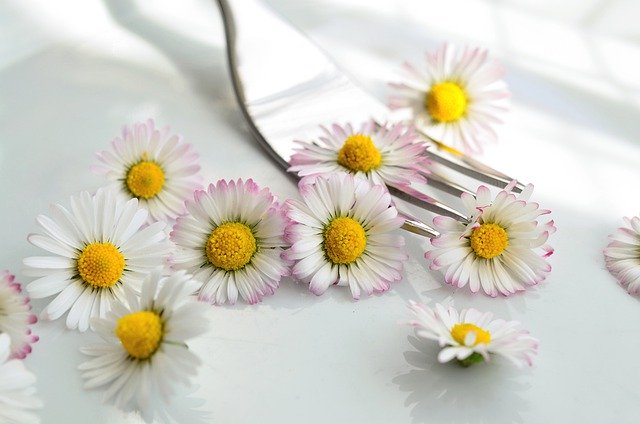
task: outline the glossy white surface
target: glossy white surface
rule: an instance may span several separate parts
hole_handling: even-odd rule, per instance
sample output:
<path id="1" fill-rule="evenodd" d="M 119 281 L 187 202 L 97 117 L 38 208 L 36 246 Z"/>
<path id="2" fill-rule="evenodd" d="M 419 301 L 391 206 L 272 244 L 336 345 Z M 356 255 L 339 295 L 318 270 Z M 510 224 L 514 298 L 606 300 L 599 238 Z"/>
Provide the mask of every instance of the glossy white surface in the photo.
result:
<path id="1" fill-rule="evenodd" d="M 421 254 L 425 240 L 406 235 L 411 256 L 404 279 L 386 294 L 353 302 L 345 289 L 333 288 L 320 298 L 288 280 L 259 306 L 211 307 L 212 332 L 192 345 L 206 362 L 192 390 L 183 390 L 167 412 L 174 422 L 264 423 L 331 422 L 401 423 L 442 422 L 636 422 L 640 371 L 637 363 L 639 306 L 605 271 L 601 252 L 623 215 L 638 214 L 637 182 L 640 176 L 640 81 L 640 32 L 632 17 L 639 14 L 634 1 L 492 1 L 351 0 L 269 0 L 270 4 L 313 38 L 366 87 L 383 101 L 388 91 L 386 84 L 403 59 L 420 60 L 421 53 L 445 40 L 485 45 L 505 62 L 514 105 L 501 132 L 501 144 L 490 147 L 482 160 L 536 186 L 535 200 L 552 210 L 559 230 L 552 240 L 557 252 L 551 259 L 554 269 L 546 282 L 521 296 L 493 299 L 441 286 L 439 274 L 427 271 Z M 236 106 L 226 68 L 222 28 L 215 4 L 209 0 L 139 1 L 137 8 L 125 1 L 12 1 L 0 3 L 0 195 L 2 199 L 3 246 L 0 267 L 12 270 L 24 284 L 30 280 L 20 275 L 22 257 L 41 253 L 26 242 L 26 234 L 36 231 L 35 216 L 81 189 L 96 189 L 103 181 L 88 171 L 95 151 L 106 148 L 123 124 L 150 117 L 184 135 L 199 151 L 206 181 L 250 176 L 284 198 L 297 195 L 294 186 L 254 143 Z M 522 321 L 541 342 L 537 365 L 523 372 L 500 363 L 463 370 L 454 365 L 436 365 L 433 346 L 415 340 L 410 329 L 397 323 L 408 316 L 404 305 L 409 299 L 446 302 L 493 312 L 498 316 Z M 43 423 L 138 423 L 140 418 L 101 403 L 101 391 L 83 392 L 77 366 L 83 359 L 77 348 L 93 337 L 66 330 L 62 320 L 36 325 L 40 339 L 26 365 L 38 375 L 38 390 L 44 402 Z M 33 302 L 39 310 L 45 301 Z"/>

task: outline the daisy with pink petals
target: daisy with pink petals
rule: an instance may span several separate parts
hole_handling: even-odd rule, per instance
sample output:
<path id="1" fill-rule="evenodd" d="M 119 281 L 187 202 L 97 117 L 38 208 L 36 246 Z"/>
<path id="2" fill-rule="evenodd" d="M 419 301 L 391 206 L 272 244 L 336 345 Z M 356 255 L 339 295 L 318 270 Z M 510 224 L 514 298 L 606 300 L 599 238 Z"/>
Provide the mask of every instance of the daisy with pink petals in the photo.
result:
<path id="1" fill-rule="evenodd" d="M 291 158 L 289 172 L 295 172 L 300 178 L 341 171 L 368 179 L 373 184 L 382 184 L 402 188 L 416 182 L 425 183 L 424 174 L 428 174 L 428 159 L 422 155 L 426 147 L 424 143 L 416 134 L 413 129 L 402 124 L 390 124 L 376 128 L 374 121 L 368 121 L 356 131 L 350 123 L 343 127 L 334 123 L 331 130 L 321 127 L 325 135 L 312 142 L 296 141 L 300 146 Z"/>
<path id="2" fill-rule="evenodd" d="M 33 424 L 40 423 L 40 417 L 36 414 L 36 410 L 41 409 L 43 405 L 41 401 L 36 394 L 36 387 L 35 389 L 36 378 L 34 374 L 26 369 L 25 362 L 20 360 L 11 358 L 12 352 L 10 335 L 4 333 L 0 333 L 0 423 L 7 424 Z"/>
<path id="3" fill-rule="evenodd" d="M 390 99 L 390 108 L 407 110 L 417 128 L 429 136 L 464 152 L 473 154 L 482 152 L 484 143 L 497 141 L 497 136 L 493 126 L 501 122 L 498 116 L 506 110 L 506 99 L 511 95 L 502 79 L 504 72 L 503 67 L 496 61 L 488 58 L 488 50 L 466 47 L 461 50 L 446 44 L 435 51 L 426 54 L 426 63 L 419 69 L 406 62 L 401 82 L 391 84 L 397 91 Z"/>
<path id="4" fill-rule="evenodd" d="M 438 303 L 433 308 L 411 301 L 408 306 L 414 317 L 408 324 L 415 328 L 417 336 L 427 339 L 437 341 L 442 349 L 438 356 L 438 362 L 445 363 L 455 359 L 463 366 L 467 367 L 476 363 L 490 361 L 491 355 L 497 355 L 507 359 L 519 368 L 525 365 L 533 366 L 533 358 L 537 355 L 538 341 L 522 328 L 520 323 L 516 321 L 506 321 L 502 319 L 493 319 L 492 313 L 482 313 L 474 309 L 464 309 L 459 312 L 453 307 L 446 308 Z"/>
<path id="5" fill-rule="evenodd" d="M 28 297 L 23 295 L 20 283 L 16 281 L 15 276 L 6 271 L 0 272 L 0 333 L 5 333 L 9 335 L 11 340 L 10 351 L 10 358 L 24 359 L 32 350 L 31 345 L 37 341 L 39 338 L 31 333 L 30 325 L 37 323 L 37 317 L 31 311 L 31 305 Z"/>
<path id="6" fill-rule="evenodd" d="M 537 284 L 544 280 L 551 267 L 545 259 L 553 253 L 553 248 L 546 244 L 549 236 L 555 232 L 556 228 L 553 220 L 538 222 L 539 217 L 550 213 L 549 210 L 539 208 L 539 204 L 528 201 L 533 191 L 533 185 L 529 185 L 517 196 L 511 192 L 513 184 L 501 191 L 492 199 L 489 189 L 484 186 L 479 187 L 475 196 L 464 193 L 461 197 L 464 204 L 464 212 L 473 218 L 466 224 L 447 217 L 436 217 L 433 222 L 435 229 L 441 234 L 431 240 L 433 248 L 425 254 L 431 269 L 441 270 L 447 283 L 460 288 L 467 286 L 475 293 L 482 289 L 485 294 L 494 297 L 500 294 L 507 296 Z"/>
<path id="7" fill-rule="evenodd" d="M 629 293 L 636 296 L 640 295 L 640 217 L 635 216 L 631 218 L 624 217 L 626 226 L 620 228 L 613 234 L 609 236 L 610 242 L 604 251 L 605 262 L 606 266 L 609 271 Z"/>
<path id="8" fill-rule="evenodd" d="M 170 235 L 178 250 L 173 260 L 174 267 L 185 270 L 194 275 L 194 279 L 202 283 L 199 293 L 199 299 L 216 304 L 235 303 L 239 295 L 250 304 L 258 303 L 263 297 L 274 293 L 279 284 L 281 277 L 289 274 L 288 264 L 280 257 L 287 244 L 284 239 L 286 214 L 267 187 L 262 189 L 251 179 L 244 181 L 240 179 L 236 181 L 219 180 L 217 184 L 211 184 L 207 190 L 196 191 L 193 199 L 186 202 L 188 213 L 178 219 Z"/>
<path id="9" fill-rule="evenodd" d="M 303 201 L 291 200 L 287 201 L 291 223 L 287 229 L 287 238 L 293 246 L 284 253 L 285 258 L 296 262 L 292 270 L 293 277 L 307 284 L 314 294 L 322 295 L 330 285 L 348 286 L 354 299 L 359 299 L 362 291 L 368 295 L 376 292 L 384 292 L 390 288 L 390 283 L 400 280 L 403 263 L 408 257 L 403 249 L 404 241 L 402 235 L 392 233 L 401 227 L 404 221 L 398 214 L 385 187 L 381 185 L 372 185 L 366 180 L 344 173 L 336 173 L 325 176 L 319 176 L 309 179 L 300 185 L 300 191 Z"/>
<path id="10" fill-rule="evenodd" d="M 184 142 L 181 135 L 171 134 L 169 128 L 160 129 L 156 128 L 153 119 L 124 128 L 121 137 L 116 137 L 112 142 L 112 150 L 97 153 L 99 164 L 94 166 L 92 170 L 105 176 L 124 199 L 137 198 L 141 206 L 149 210 L 151 220 L 157 221 L 173 219 L 184 213 L 184 202 L 197 189 L 201 188 L 199 172 L 200 167 L 197 163 L 198 157 L 190 144 Z"/>

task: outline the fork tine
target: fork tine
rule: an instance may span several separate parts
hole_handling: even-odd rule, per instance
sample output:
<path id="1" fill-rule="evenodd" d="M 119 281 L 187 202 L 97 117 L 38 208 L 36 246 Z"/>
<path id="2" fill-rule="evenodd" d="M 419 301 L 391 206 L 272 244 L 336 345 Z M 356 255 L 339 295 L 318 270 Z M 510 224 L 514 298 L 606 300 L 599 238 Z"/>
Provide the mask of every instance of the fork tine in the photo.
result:
<path id="1" fill-rule="evenodd" d="M 405 221 L 402 227 L 405 230 L 415 234 L 429 238 L 433 238 L 439 236 L 439 234 L 436 230 L 419 220 L 409 215 L 405 212 L 399 210 L 399 215 L 402 216 Z"/>
<path id="2" fill-rule="evenodd" d="M 435 172 L 425 175 L 428 184 L 436 189 L 452 195 L 456 197 L 460 197 L 464 193 L 475 195 L 475 192 L 460 184 L 452 181 L 452 180 Z"/>
<path id="3" fill-rule="evenodd" d="M 438 152 L 428 149 L 425 154 L 436 162 L 469 177 L 477 180 L 497 187 L 504 188 L 515 179 L 490 167 L 483 163 L 472 158 L 457 150 L 452 148 L 428 135 L 416 127 L 416 130 L 427 140 L 437 147 Z M 475 194 L 475 192 L 448 178 L 432 173 L 425 177 L 430 180 L 429 185 L 448 193 L 459 197 L 461 193 L 465 192 L 471 194 Z M 513 190 L 518 193 L 524 189 L 524 184 L 517 182 Z M 381 121 L 375 121 L 376 129 L 384 125 Z"/>
<path id="4" fill-rule="evenodd" d="M 503 189 L 515 179 L 488 166 L 432 138 L 426 137 L 435 144 L 436 149 L 432 149 L 428 148 L 425 153 L 427 157 L 440 164 L 469 177 L 477 180 Z M 517 182 L 512 191 L 519 193 L 524 189 L 524 184 Z"/>
<path id="5" fill-rule="evenodd" d="M 442 216 L 447 216 L 462 222 L 468 222 L 470 218 L 453 208 L 437 200 L 410 187 L 403 187 L 402 189 L 389 186 L 388 188 L 390 193 L 395 197 L 408 203 Z"/>

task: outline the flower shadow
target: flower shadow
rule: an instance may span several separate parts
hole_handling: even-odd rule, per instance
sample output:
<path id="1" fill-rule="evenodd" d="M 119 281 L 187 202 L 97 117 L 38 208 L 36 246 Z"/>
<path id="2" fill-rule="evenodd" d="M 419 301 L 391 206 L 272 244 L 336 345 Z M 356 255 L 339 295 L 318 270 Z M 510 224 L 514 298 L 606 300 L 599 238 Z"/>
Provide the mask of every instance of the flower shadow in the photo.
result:
<path id="1" fill-rule="evenodd" d="M 227 68 L 227 60 L 223 49 L 213 44 L 201 41 L 185 33 L 177 31 L 150 15 L 136 2 L 121 0 L 103 0 L 104 6 L 109 15 L 118 25 L 151 45 L 175 66 L 176 70 L 182 75 L 191 87 L 191 91 L 205 104 L 216 111 L 229 124 L 228 128 L 235 130 L 246 139 L 248 147 L 263 153 L 259 145 L 250 137 L 245 137 L 248 133 L 245 124 L 245 120 L 239 112 L 236 100 Z M 216 10 L 215 6 L 212 2 L 211 10 L 214 15 Z"/>
<path id="2" fill-rule="evenodd" d="M 164 408 L 157 410 L 157 418 L 160 422 L 175 423 L 186 423 L 201 424 L 210 423 L 212 419 L 210 411 L 201 409 L 206 403 L 205 399 L 189 396 L 176 399 Z"/>
<path id="3" fill-rule="evenodd" d="M 275 290 L 274 294 L 263 297 L 260 302 L 253 304 L 249 304 L 240 297 L 235 304 L 210 305 L 212 309 L 245 310 L 257 310 L 262 308 L 281 309 L 288 309 L 296 311 L 300 311 L 311 306 L 328 300 L 332 297 L 337 298 L 340 302 L 348 300 L 346 296 L 332 296 L 331 286 L 327 292 L 321 296 L 316 295 L 310 292 L 307 284 L 299 283 L 288 277 L 284 277 L 280 282 L 279 287 Z M 348 288 L 343 288 L 349 293 Z"/>
<path id="4" fill-rule="evenodd" d="M 529 388 L 529 384 L 523 381 L 523 373 L 505 363 L 479 364 L 466 369 L 455 363 L 439 364 L 436 359 L 439 349 L 436 343 L 408 335 L 408 341 L 416 350 L 405 351 L 404 356 L 407 362 L 415 368 L 407 373 L 395 377 L 392 382 L 398 386 L 400 391 L 409 393 L 404 405 L 411 408 L 412 423 L 433 422 L 486 422 L 490 423 L 507 422 L 524 422 L 522 412 L 528 410 L 529 405 L 520 394 Z"/>
<path id="5" fill-rule="evenodd" d="M 124 412 L 139 415 L 143 422 L 150 424 L 155 422 L 166 423 L 184 423 L 203 424 L 212 422 L 211 412 L 201 408 L 207 403 L 204 399 L 192 395 L 198 390 L 196 386 L 179 390 L 177 396 L 173 397 L 169 403 L 165 403 L 158 397 L 153 399 L 148 408 L 144 411 L 139 411 L 130 407 L 124 409 Z"/>

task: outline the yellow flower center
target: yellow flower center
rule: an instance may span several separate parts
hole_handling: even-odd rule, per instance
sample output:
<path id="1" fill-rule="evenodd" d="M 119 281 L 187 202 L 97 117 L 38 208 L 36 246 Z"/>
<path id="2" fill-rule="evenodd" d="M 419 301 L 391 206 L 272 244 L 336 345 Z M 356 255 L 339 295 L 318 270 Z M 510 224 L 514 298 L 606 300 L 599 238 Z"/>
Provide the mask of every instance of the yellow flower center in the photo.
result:
<path id="1" fill-rule="evenodd" d="M 237 270 L 243 268 L 251 259 L 257 248 L 256 240 L 251 230 L 247 225 L 237 222 L 230 222 L 221 225 L 214 229 L 207 241 L 205 250 L 208 258 L 211 264 L 226 271 Z"/>
<path id="2" fill-rule="evenodd" d="M 475 333 L 475 340 L 473 346 L 480 344 L 488 344 L 491 340 L 491 336 L 489 332 L 473 324 L 467 323 L 458 323 L 453 326 L 451 330 L 451 335 L 455 341 L 462 345 L 465 345 L 465 339 L 470 332 Z"/>
<path id="3" fill-rule="evenodd" d="M 339 164 L 348 169 L 355 172 L 359 171 L 363 172 L 367 172 L 380 166 L 382 156 L 374 144 L 370 136 L 359 134 L 355 134 L 348 137 L 339 151 L 337 160 Z"/>
<path id="4" fill-rule="evenodd" d="M 109 288 L 116 284 L 122 276 L 125 266 L 125 259 L 121 252 L 111 243 L 100 243 L 96 242 L 88 245 L 82 251 L 77 260 L 77 269 L 82 280 L 86 283 L 96 288 Z"/>
<path id="5" fill-rule="evenodd" d="M 153 355 L 157 350 L 163 338 L 163 324 L 159 315 L 151 311 L 139 311 L 124 316 L 118 319 L 115 333 L 124 348 L 131 357 L 138 359 L 147 359 Z"/>
<path id="6" fill-rule="evenodd" d="M 471 247 L 477 256 L 487 259 L 493 258 L 501 254 L 507 247 L 509 243 L 508 239 L 508 235 L 505 229 L 498 225 L 493 223 L 486 224 L 483 224 L 479 227 L 474 229 L 470 237 L 470 241 Z"/>
<path id="7" fill-rule="evenodd" d="M 326 228 L 324 234 L 324 249 L 326 254 L 334 264 L 348 264 L 353 262 L 361 256 L 365 249 L 367 239 L 365 231 L 361 224 L 352 218 L 346 217 L 339 217 L 332 220 Z"/>
<path id="8" fill-rule="evenodd" d="M 426 109 L 434 120 L 441 122 L 452 122 L 457 120 L 465 114 L 467 106 L 468 100 L 462 88 L 457 83 L 449 82 L 444 82 L 433 85 L 427 95 L 425 103 Z"/>
<path id="9" fill-rule="evenodd" d="M 126 177 L 126 185 L 128 189 L 135 197 L 147 199 L 154 197 L 161 192 L 165 182 L 165 174 L 162 168 L 155 162 L 143 160 L 130 168 Z"/>

